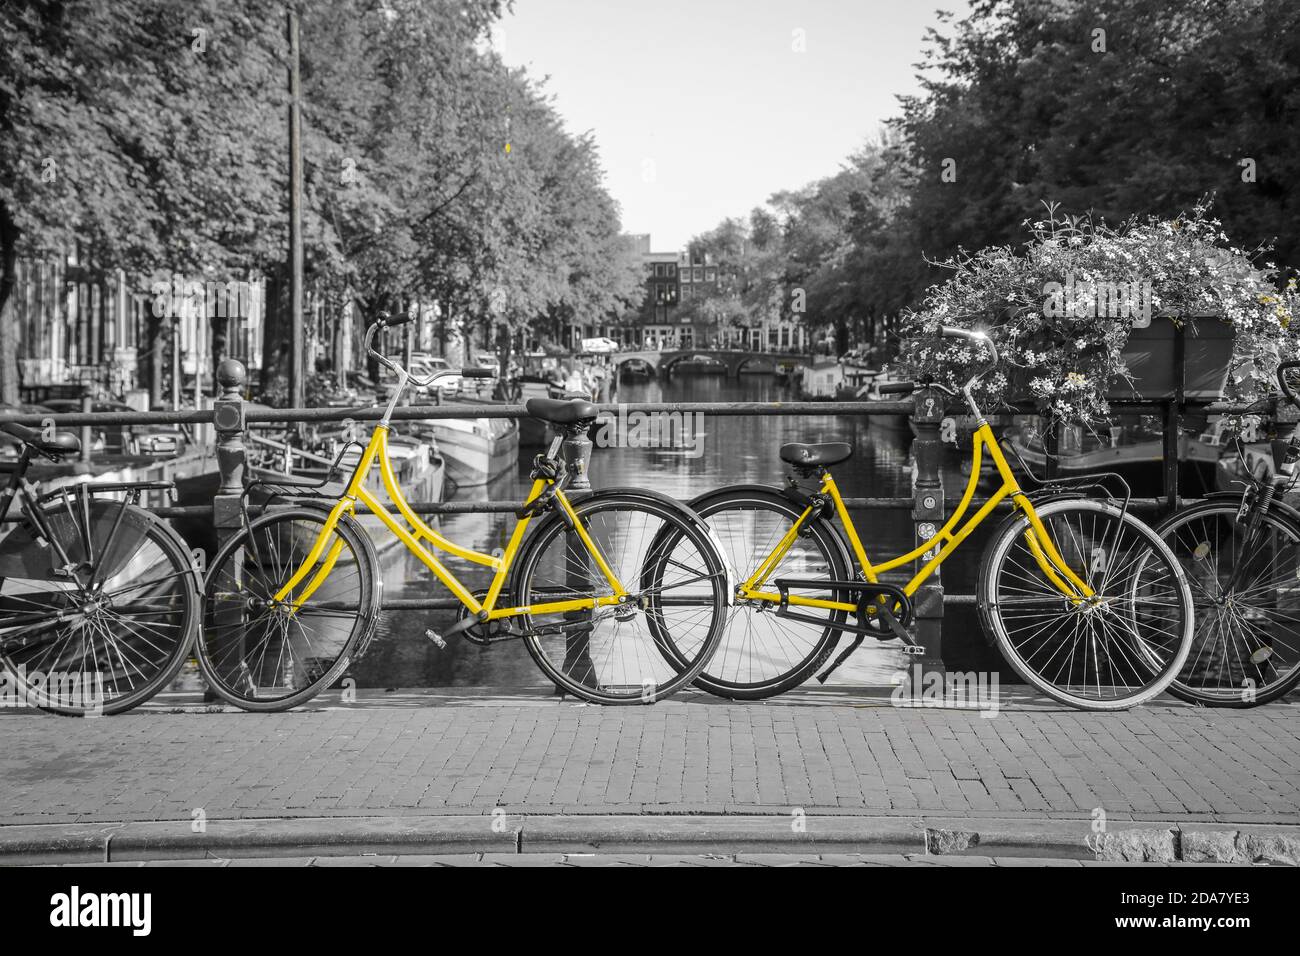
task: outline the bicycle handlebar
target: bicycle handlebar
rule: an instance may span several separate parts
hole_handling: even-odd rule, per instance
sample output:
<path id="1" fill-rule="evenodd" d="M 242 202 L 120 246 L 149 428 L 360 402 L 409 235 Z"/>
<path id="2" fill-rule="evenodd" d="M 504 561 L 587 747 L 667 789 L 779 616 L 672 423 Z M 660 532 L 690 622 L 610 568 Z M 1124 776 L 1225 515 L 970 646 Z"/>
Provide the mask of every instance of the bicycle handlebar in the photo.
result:
<path id="1" fill-rule="evenodd" d="M 417 378 L 395 361 L 374 347 L 374 338 L 383 330 L 406 324 L 414 318 L 410 315 L 394 316 L 383 310 L 367 331 L 364 346 L 368 354 L 373 355 L 379 363 L 398 375 L 400 381 L 405 375 L 406 380 L 418 387 L 427 388 L 440 379 L 455 376 L 474 379 L 494 378 L 495 374 L 491 368 L 474 367 L 459 369 L 448 368 L 436 370 L 426 378 Z"/>

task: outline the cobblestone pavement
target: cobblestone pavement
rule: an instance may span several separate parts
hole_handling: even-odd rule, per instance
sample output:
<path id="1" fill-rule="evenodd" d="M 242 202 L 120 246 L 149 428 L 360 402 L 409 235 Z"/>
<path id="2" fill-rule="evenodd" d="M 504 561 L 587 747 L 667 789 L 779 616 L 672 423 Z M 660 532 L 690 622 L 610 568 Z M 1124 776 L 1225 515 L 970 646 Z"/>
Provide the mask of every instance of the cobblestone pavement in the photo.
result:
<path id="1" fill-rule="evenodd" d="M 1070 859 L 972 856 L 938 856 L 918 854 L 794 854 L 771 853 L 711 854 L 538 854 L 472 853 L 474 854 L 329 856 L 287 858 L 271 857 L 264 858 L 140 861 L 106 864 L 67 864 L 71 866 L 117 867 L 178 866 L 210 868 L 253 867 L 579 867 L 606 866 L 637 867 L 685 866 L 698 867 L 829 867 L 852 866 L 879 867 L 912 866 L 969 867 L 1076 867 L 1110 866 L 1133 867 L 1176 867 L 1194 865 L 1182 863 L 1117 863 Z"/>
<path id="2" fill-rule="evenodd" d="M 735 705 L 692 693 L 648 707 L 600 708 L 531 692 L 401 692 L 346 705 L 328 694 L 311 709 L 267 715 L 205 709 L 166 699 L 131 714 L 88 721 L 15 711 L 0 712 L 0 824 L 190 819 L 197 807 L 213 818 L 492 813 L 728 813 L 941 814 L 954 817 L 1088 818 L 1099 806 L 1112 819 L 1300 824 L 1300 705 L 1285 702 L 1250 710 L 1206 710 L 1165 702 L 1121 714 L 1083 713 L 1032 700 L 1004 699 L 996 717 L 968 710 L 897 708 L 880 699 L 841 690 L 805 692 L 765 703 Z"/>

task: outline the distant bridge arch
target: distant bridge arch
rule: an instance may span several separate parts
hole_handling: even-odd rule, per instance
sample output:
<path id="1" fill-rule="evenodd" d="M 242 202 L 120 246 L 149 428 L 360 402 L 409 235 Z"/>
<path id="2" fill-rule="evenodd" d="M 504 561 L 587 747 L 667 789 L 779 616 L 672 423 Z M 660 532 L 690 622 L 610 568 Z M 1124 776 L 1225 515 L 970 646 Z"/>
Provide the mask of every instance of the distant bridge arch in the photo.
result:
<path id="1" fill-rule="evenodd" d="M 774 372 L 780 364 L 810 365 L 813 357 L 805 353 L 727 349 L 697 349 L 650 350 L 626 351 L 611 354 L 616 370 L 633 361 L 638 361 L 647 365 L 661 378 L 669 377 L 673 367 L 681 362 L 700 356 L 715 359 L 725 366 L 727 378 L 737 378 L 744 369 L 752 365 L 764 365 Z"/>

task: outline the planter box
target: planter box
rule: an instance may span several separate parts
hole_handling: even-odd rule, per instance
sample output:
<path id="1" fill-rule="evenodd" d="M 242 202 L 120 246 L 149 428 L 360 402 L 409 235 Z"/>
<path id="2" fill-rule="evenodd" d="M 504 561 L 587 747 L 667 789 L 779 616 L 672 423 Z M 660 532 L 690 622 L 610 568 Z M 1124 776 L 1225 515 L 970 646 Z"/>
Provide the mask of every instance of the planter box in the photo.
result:
<path id="1" fill-rule="evenodd" d="M 1214 401 L 1222 397 L 1233 352 L 1234 329 L 1216 317 L 1200 317 L 1187 320 L 1180 330 L 1168 317 L 1155 316 L 1148 327 L 1133 329 L 1123 353 L 1129 368 L 1131 382 L 1119 377 L 1113 379 L 1107 397 L 1112 401 L 1127 401 L 1174 398 L 1179 384 L 1179 372 L 1177 360 L 1177 340 L 1181 336 L 1184 356 L 1182 381 L 1184 398 Z"/>

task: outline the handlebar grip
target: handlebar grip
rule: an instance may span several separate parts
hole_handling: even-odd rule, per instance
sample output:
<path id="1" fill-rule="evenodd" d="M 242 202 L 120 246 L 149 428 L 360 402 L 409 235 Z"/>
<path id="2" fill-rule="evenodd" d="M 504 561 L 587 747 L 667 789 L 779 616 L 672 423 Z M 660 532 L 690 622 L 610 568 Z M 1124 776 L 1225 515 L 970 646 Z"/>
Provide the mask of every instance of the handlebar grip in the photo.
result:
<path id="1" fill-rule="evenodd" d="M 407 314 L 396 316 L 381 314 L 380 320 L 380 324 L 386 327 L 391 328 L 403 325 L 412 321 L 414 316 Z"/>
<path id="2" fill-rule="evenodd" d="M 491 368 L 481 367 L 474 367 L 472 368 L 465 368 L 461 369 L 460 374 L 463 378 L 478 379 L 487 379 L 495 377 L 495 373 Z"/>
<path id="3" fill-rule="evenodd" d="M 1294 369 L 1300 369 L 1300 361 L 1291 361 L 1282 363 L 1278 366 L 1277 373 L 1278 382 L 1281 390 L 1291 404 L 1300 409 L 1300 400 L 1293 389 L 1288 385 L 1285 373 Z"/>
<path id="4" fill-rule="evenodd" d="M 912 393 L 918 388 L 915 382 L 888 382 L 877 385 L 877 392 L 880 394 L 887 394 Z"/>

